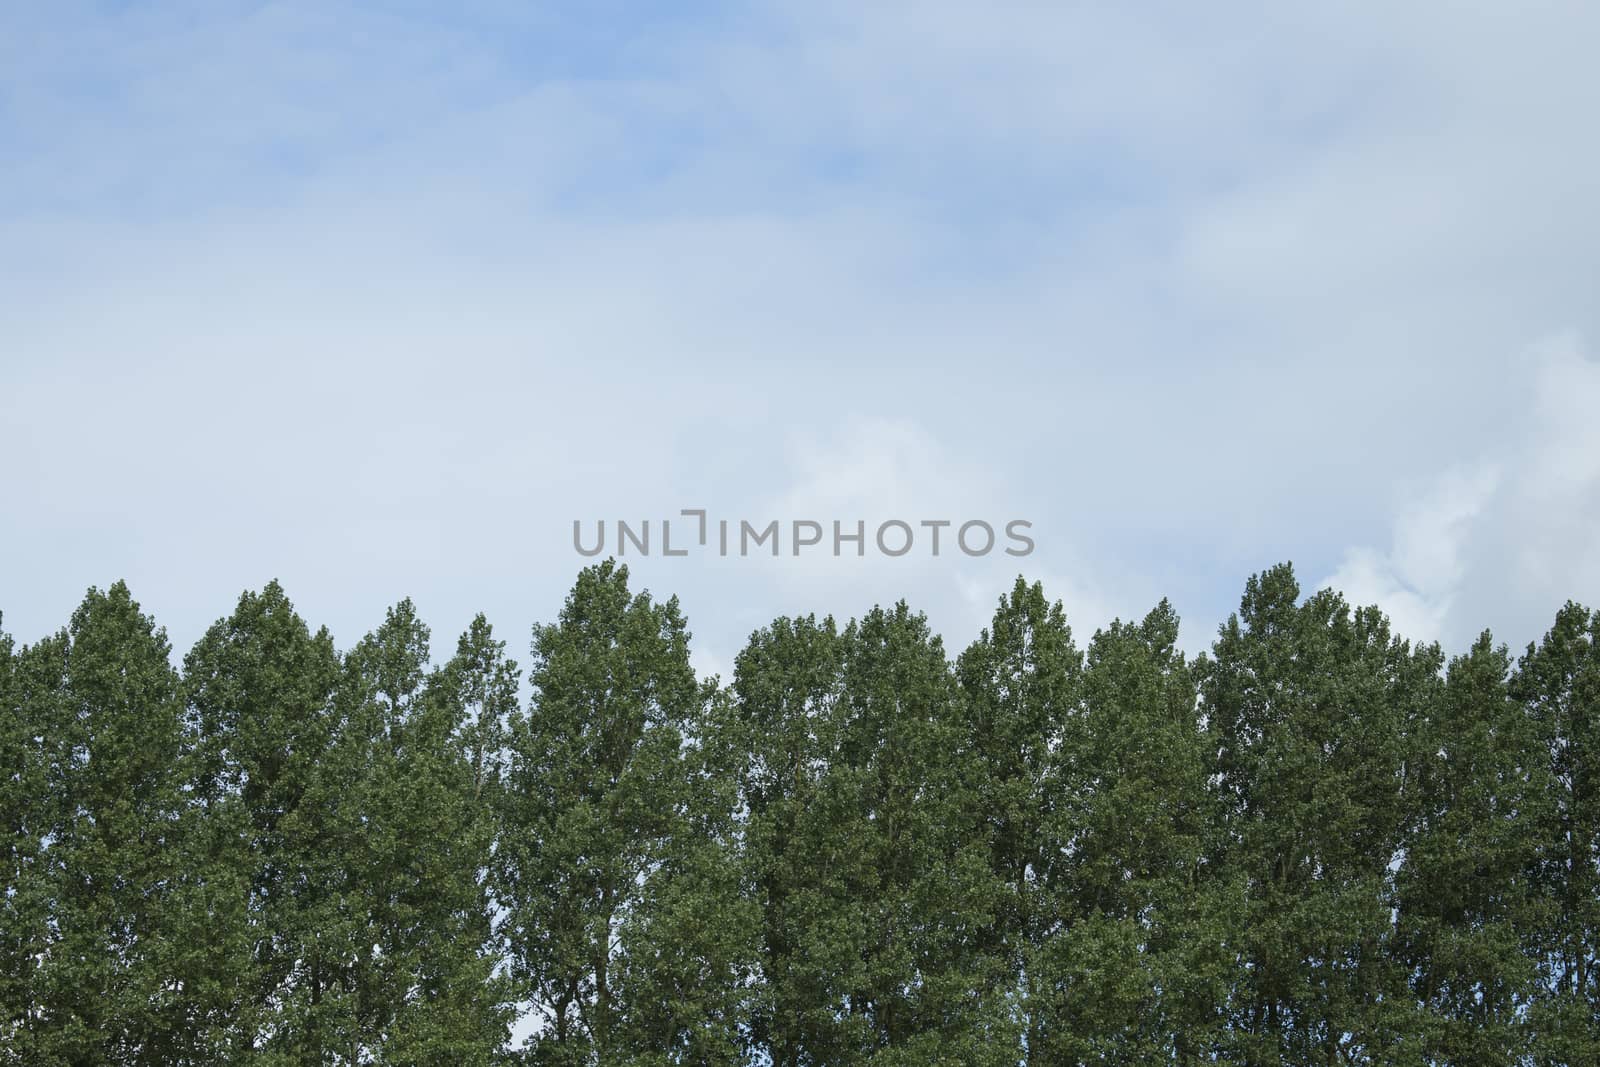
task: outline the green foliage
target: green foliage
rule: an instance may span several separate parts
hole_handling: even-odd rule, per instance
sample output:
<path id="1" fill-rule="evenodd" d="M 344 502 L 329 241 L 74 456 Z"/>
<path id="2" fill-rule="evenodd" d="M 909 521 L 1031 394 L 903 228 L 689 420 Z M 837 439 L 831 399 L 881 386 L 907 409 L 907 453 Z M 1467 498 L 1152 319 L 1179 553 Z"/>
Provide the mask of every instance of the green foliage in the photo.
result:
<path id="1" fill-rule="evenodd" d="M 338 793 L 325 798 L 335 832 L 343 842 L 342 918 L 350 917 L 348 957 L 355 1018 L 353 1063 L 369 1058 L 388 1063 L 444 1065 L 488 1061 L 506 1039 L 510 1015 L 508 985 L 496 975 L 486 876 L 493 836 L 492 815 L 481 794 L 488 757 L 484 748 L 496 736 L 489 720 L 494 695 L 466 730 L 464 698 L 484 698 L 486 688 L 515 666 L 497 662 L 491 631 L 481 618 L 463 641 L 470 654 L 454 661 L 428 685 L 428 632 L 407 600 L 388 612 L 384 624 L 347 654 L 338 699 L 343 727 L 324 766 L 338 772 L 319 779 Z"/>
<path id="2" fill-rule="evenodd" d="M 776 1067 L 825 1062 L 842 1055 L 848 1041 L 838 974 L 853 964 L 853 953 L 834 944 L 836 901 L 848 898 L 840 856 L 829 826 L 839 813 L 823 806 L 822 781 L 838 742 L 845 643 L 831 619 L 780 619 L 755 634 L 737 660 L 733 686 L 736 717 L 728 731 L 744 820 L 744 859 L 760 910 L 760 973 L 751 1020 L 752 1045 L 770 1056 Z"/>
<path id="3" fill-rule="evenodd" d="M 608 562 L 583 570 L 555 622 L 534 628 L 526 707 L 520 669 L 480 615 L 438 667 L 414 605 L 404 600 L 346 654 L 301 619 L 277 583 L 242 597 L 175 669 L 165 637 L 121 584 L 89 592 L 63 631 L 26 646 L 0 635 L 0 1065 L 552 1064 L 591 1067 L 991 1064 L 1566 1065 L 1600 1062 L 1600 615 L 1571 603 L 1517 662 L 1486 633 L 1459 657 L 1401 640 L 1376 608 L 1354 608 L 1332 590 L 1303 595 L 1288 565 L 1256 575 L 1206 656 L 1184 657 L 1171 605 L 1102 628 L 1080 650 L 1061 605 L 1019 578 L 980 637 L 952 662 L 922 616 L 902 602 L 839 627 L 831 618 L 781 618 L 752 634 L 728 685 L 696 678 L 679 604 L 629 590 L 627 569 Z M 510 1047 L 517 1011 L 532 1035 Z"/>
<path id="4" fill-rule="evenodd" d="M 175 931 L 171 906 L 183 796 L 177 771 L 182 721 L 178 682 L 165 636 L 141 610 L 120 582 L 104 592 L 91 588 L 63 634 L 23 652 L 13 667 L 8 642 L 8 688 L 17 701 L 7 740 L 20 758 L 19 785 L 32 794 L 8 797 L 8 820 L 21 831 L 11 848 L 15 892 L 7 891 L 7 963 L 19 970 L 27 1000 L 18 1011 L 8 1003 L 8 1055 L 25 1064 L 166 1061 L 171 1054 L 171 1011 L 179 993 L 167 960 Z"/>
<path id="5" fill-rule="evenodd" d="M 57 741 L 63 736 L 67 705 L 63 695 L 68 638 L 65 632 L 18 650 L 9 636 L 0 636 L 0 770 L 0 817 L 5 821 L 1 839 L 4 893 L 0 898 L 0 1052 L 0 1063 L 20 1064 L 38 1051 L 46 1007 L 43 996 L 41 961 L 49 940 L 53 890 L 46 848 L 54 827 L 60 824 L 59 804 L 64 798 L 49 788 Z"/>
<path id="6" fill-rule="evenodd" d="M 1600 765 L 1600 615 L 1570 602 L 1559 611 L 1552 629 L 1538 645 L 1530 645 L 1517 667 L 1512 689 L 1529 714 L 1549 779 L 1549 804 L 1540 811 L 1545 825 L 1535 875 L 1538 895 L 1544 906 L 1543 920 L 1537 924 L 1530 948 L 1543 986 L 1532 1009 L 1536 1062 L 1543 1064 L 1600 1062 Z"/>
<path id="7" fill-rule="evenodd" d="M 1073 799 L 1061 786 L 1062 743 L 1081 712 L 1083 656 L 1075 645 L 1060 604 L 1049 603 L 1040 584 L 1027 585 L 1020 577 L 1009 596 L 1001 601 L 990 626 L 956 663 L 961 709 L 959 757 L 953 763 L 964 784 L 973 847 L 983 850 L 993 914 L 979 934 L 982 956 L 996 990 L 1010 991 L 1010 1025 L 1026 1027 L 1026 1045 L 1040 1055 L 1047 1046 L 1054 995 L 1043 948 L 1060 926 L 1054 907 L 1066 857 L 1064 805 Z"/>
<path id="8" fill-rule="evenodd" d="M 233 614 L 211 626 L 184 661 L 192 742 L 191 769 L 199 828 L 193 835 L 191 875 L 199 884 L 194 915 L 210 933 L 190 959 L 195 1020 L 206 1032 L 206 1053 L 215 1060 L 266 1065 L 329 1062 L 350 1043 L 352 1025 L 346 961 L 338 949 L 353 924 L 340 893 L 344 875 L 339 839 L 326 806 L 339 795 L 330 754 L 338 726 L 332 703 L 340 667 L 330 634 L 310 631 L 276 582 L 259 592 L 242 595 Z"/>
<path id="9" fill-rule="evenodd" d="M 1207 786 L 1208 763 L 1204 737 L 1197 727 L 1196 689 L 1190 668 L 1176 648 L 1178 619 L 1165 601 L 1138 624 L 1116 622 L 1093 636 L 1082 677 L 1080 708 L 1065 723 L 1047 789 L 1055 798 L 1044 834 L 1057 858 L 1046 884 L 1051 922 L 1029 968 L 1034 1005 L 1029 1047 L 1053 1062 L 1200 1062 L 1214 1045 L 1231 973 L 1226 922 L 1239 906 L 1235 885 L 1207 863 L 1207 852 L 1215 844 L 1216 806 Z"/>
<path id="10" fill-rule="evenodd" d="M 1451 661 L 1443 688 L 1414 725 L 1412 784 L 1416 801 L 1398 880 L 1398 953 L 1408 968 L 1421 1017 L 1416 1022 L 1422 1048 L 1435 1062 L 1482 1065 L 1518 1062 L 1529 1052 L 1525 1014 L 1538 990 L 1537 960 L 1525 949 L 1520 931 L 1535 929 L 1544 910 L 1535 876 L 1552 784 L 1540 751 L 1536 725 L 1509 693 L 1510 654 L 1485 632 L 1466 654 Z"/>
<path id="11" fill-rule="evenodd" d="M 737 871 L 718 853 L 714 822 L 695 819 L 696 776 L 687 741 L 709 698 L 689 664 L 689 635 L 675 598 L 661 605 L 627 589 L 627 569 L 608 562 L 583 571 L 556 624 L 535 628 L 530 712 L 515 719 L 510 734 L 511 761 L 501 801 L 501 834 L 495 865 L 514 978 L 545 1024 L 528 1047 L 532 1062 L 568 1064 L 655 1061 L 733 1062 L 743 1021 L 736 989 L 742 954 L 735 909 L 723 907 L 738 886 Z"/>
<path id="12" fill-rule="evenodd" d="M 1244 905 L 1235 936 L 1243 965 L 1231 1001 L 1230 1056 L 1246 1063 L 1387 1062 L 1403 1057 L 1409 1038 L 1405 973 L 1392 950 L 1393 872 L 1403 856 L 1402 834 L 1407 822 L 1408 725 L 1437 691 L 1440 661 L 1437 648 L 1415 649 L 1392 635 L 1377 609 L 1352 610 L 1338 594 L 1324 589 L 1299 602 L 1297 583 L 1286 565 L 1250 580 L 1239 613 L 1222 628 L 1203 681 L 1204 709 L 1215 745 L 1223 831 L 1215 861 L 1243 879 Z"/>

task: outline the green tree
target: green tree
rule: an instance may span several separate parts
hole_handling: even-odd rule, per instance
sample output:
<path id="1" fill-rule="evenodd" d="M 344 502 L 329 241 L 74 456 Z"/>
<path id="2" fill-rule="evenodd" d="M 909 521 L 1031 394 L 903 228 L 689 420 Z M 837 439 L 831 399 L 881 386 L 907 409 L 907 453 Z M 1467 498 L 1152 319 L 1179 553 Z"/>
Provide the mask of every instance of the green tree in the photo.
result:
<path id="1" fill-rule="evenodd" d="M 807 618 L 781 619 L 754 633 L 735 663 L 732 737 L 739 797 L 746 814 L 743 836 L 744 857 L 760 912 L 759 981 L 751 1022 L 752 1046 L 778 1067 L 841 1061 L 850 1045 L 841 1016 L 842 993 L 836 978 L 852 957 L 848 941 L 839 953 L 830 953 L 821 928 L 848 892 L 841 865 L 831 861 L 837 846 L 828 833 L 833 813 L 822 806 L 821 782 L 835 750 L 843 688 L 844 641 L 832 619 Z"/>
<path id="2" fill-rule="evenodd" d="M 644 883 L 640 902 L 627 925 L 617 973 L 619 1001 L 624 1005 L 618 1061 L 637 1065 L 692 1064 L 748 1063 L 761 915 L 741 846 L 734 750 L 727 743 L 732 700 L 713 685 L 704 695 L 703 714 L 686 734 L 681 769 L 684 791 L 676 824 L 662 840 L 656 867 Z"/>
<path id="3" fill-rule="evenodd" d="M 52 731 L 35 737 L 47 752 L 42 782 L 51 817 L 44 833 L 42 881 L 30 878 L 18 888 L 30 891 L 24 907 L 48 907 L 48 932 L 29 984 L 31 1003 L 22 1057 L 30 1064 L 169 1063 L 162 1020 L 179 991 L 162 951 L 170 936 L 170 888 L 178 871 L 176 839 L 185 799 L 178 773 L 183 708 L 166 638 L 120 582 L 104 592 L 92 588 L 72 617 L 67 642 L 47 643 L 44 655 L 61 665 L 56 694 L 36 690 L 34 708 L 49 708 L 29 729 Z M 32 671 L 34 681 L 56 674 Z"/>
<path id="4" fill-rule="evenodd" d="M 642 910 L 658 898 L 655 883 L 674 834 L 683 831 L 687 799 L 683 754 L 685 731 L 698 714 L 704 695 L 689 661 L 689 634 L 675 598 L 659 605 L 646 594 L 629 593 L 626 568 L 609 561 L 582 571 L 556 623 L 534 628 L 531 706 L 511 727 L 511 762 L 502 801 L 502 836 L 495 863 L 513 974 L 536 1012 L 540 1028 L 528 1050 L 537 1063 L 576 1064 L 624 1062 L 629 1052 L 627 986 L 638 988 L 637 961 L 623 960 Z M 632 963 L 636 973 L 632 984 L 620 981 Z"/>
<path id="5" fill-rule="evenodd" d="M 1428 1063 L 1487 1066 L 1520 1062 L 1527 1051 L 1525 1013 L 1537 983 L 1535 960 L 1524 950 L 1521 933 L 1537 920 L 1537 889 L 1532 880 L 1550 783 L 1542 765 L 1534 724 L 1509 694 L 1510 656 L 1484 632 L 1466 654 L 1451 660 L 1444 687 L 1428 705 L 1413 748 L 1414 824 L 1406 836 L 1404 864 L 1398 873 L 1398 952 L 1404 960 L 1423 1013 L 1417 1022 Z"/>
<path id="6" fill-rule="evenodd" d="M 818 861 L 839 889 L 809 951 L 821 950 L 835 963 L 834 978 L 843 995 L 839 1004 L 860 1057 L 871 1063 L 1014 1063 L 1021 1040 L 1013 995 L 984 940 L 1003 905 L 987 839 L 975 825 L 976 802 L 961 771 L 962 708 L 941 642 L 929 631 L 926 620 L 902 602 L 889 610 L 875 608 L 846 631 L 835 747 L 820 786 L 818 810 L 824 816 Z"/>
<path id="7" fill-rule="evenodd" d="M 1215 828 L 1215 801 L 1208 787 L 1206 741 L 1198 725 L 1194 676 L 1177 646 L 1178 618 L 1165 600 L 1138 624 L 1115 622 L 1093 636 L 1082 676 L 1082 712 L 1068 720 L 1048 782 L 1051 818 L 1038 831 L 1055 859 L 1045 886 L 1054 922 L 1029 964 L 1035 1026 L 1030 1030 L 1029 1060 L 1044 1063 L 1210 1062 L 1214 1052 L 1232 975 L 1225 917 L 1235 910 L 1237 885 L 1218 876 L 1205 862 Z"/>
<path id="8" fill-rule="evenodd" d="M 328 810 L 338 797 L 336 769 L 327 761 L 336 731 L 333 697 L 339 676 L 339 660 L 327 630 L 312 633 L 275 581 L 258 593 L 243 593 L 233 614 L 211 626 L 184 661 L 192 750 L 190 774 L 201 826 L 191 836 L 190 871 L 199 884 L 194 913 L 209 920 L 210 935 L 193 946 L 186 969 L 198 1000 L 194 1018 L 207 1035 L 210 1062 L 253 1063 L 265 1066 L 329 1063 L 350 1046 L 353 1018 L 348 960 L 337 946 L 352 925 L 343 908 L 344 856 Z"/>
<path id="9" fill-rule="evenodd" d="M 1570 601 L 1560 610 L 1550 631 L 1535 645 L 1530 645 L 1517 667 L 1512 689 L 1532 721 L 1552 786 L 1536 873 L 1538 889 L 1547 914 L 1535 929 L 1532 948 L 1539 965 L 1542 990 L 1533 1010 L 1537 1062 L 1543 1064 L 1600 1062 L 1600 763 L 1600 615 Z"/>
<path id="10" fill-rule="evenodd" d="M 1050 889 L 1061 876 L 1062 841 L 1054 831 L 1063 824 L 1058 805 L 1069 798 L 1056 786 L 1061 742 L 1080 711 L 1083 656 L 1074 643 L 1060 603 L 1048 601 L 1039 582 L 1030 585 L 1019 577 L 1008 597 L 1002 598 L 989 628 L 959 657 L 956 668 L 963 707 L 963 738 L 956 770 L 967 780 L 966 797 L 974 805 L 971 816 L 977 844 L 988 849 L 988 864 L 995 881 L 995 920 L 982 934 L 982 950 L 995 970 L 995 980 L 1015 991 L 1028 1024 L 1027 1048 L 1038 1054 L 1049 1009 L 1033 996 L 1039 950 L 1060 921 Z"/>
<path id="11" fill-rule="evenodd" d="M 9 636 L 0 636 L 0 761 L 0 818 L 5 819 L 0 842 L 4 893 L 0 893 L 0 1063 L 19 1065 L 43 1061 L 46 1030 L 52 1023 L 39 997 L 41 964 L 50 939 L 52 888 L 51 861 L 46 849 L 54 829 L 61 823 L 64 796 L 52 788 L 52 766 L 59 762 L 69 708 L 64 689 L 69 638 L 65 631 L 18 651 Z"/>
<path id="12" fill-rule="evenodd" d="M 1323 589 L 1299 603 L 1299 587 L 1288 564 L 1249 579 L 1239 612 L 1222 627 L 1201 685 L 1225 833 L 1216 858 L 1223 871 L 1244 883 L 1245 905 L 1233 936 L 1244 962 L 1232 1009 L 1229 1059 L 1253 1065 L 1398 1062 L 1411 1055 L 1405 972 L 1392 951 L 1393 869 L 1398 865 L 1409 801 L 1403 788 L 1409 731 L 1437 687 L 1442 658 L 1435 647 L 1415 650 L 1390 634 L 1386 619 L 1374 607 L 1352 611 L 1339 594 Z"/>
<path id="13" fill-rule="evenodd" d="M 466 699 L 485 696 L 480 686 L 495 683 L 495 649 L 486 623 L 475 624 L 476 654 L 428 678 L 429 632 L 407 599 L 389 611 L 382 625 L 346 655 L 339 697 L 341 729 L 325 764 L 339 773 L 318 777 L 340 795 L 324 798 L 344 846 L 343 918 L 354 932 L 350 943 L 358 1032 L 348 1061 L 427 1065 L 487 1062 L 505 1041 L 509 1017 L 507 989 L 494 974 L 496 962 L 485 879 L 494 830 L 490 814 L 480 795 L 486 752 L 468 748 L 493 739 L 483 706 L 465 737 Z M 486 680 L 475 667 L 490 667 Z"/>

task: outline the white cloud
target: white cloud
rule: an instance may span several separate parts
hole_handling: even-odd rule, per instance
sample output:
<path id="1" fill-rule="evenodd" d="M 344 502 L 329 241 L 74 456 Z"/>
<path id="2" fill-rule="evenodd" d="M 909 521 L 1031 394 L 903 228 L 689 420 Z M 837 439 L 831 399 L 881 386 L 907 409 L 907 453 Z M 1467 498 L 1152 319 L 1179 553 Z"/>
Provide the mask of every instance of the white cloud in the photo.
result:
<path id="1" fill-rule="evenodd" d="M 1356 604 L 1376 603 L 1385 609 L 1401 634 L 1419 640 L 1441 640 L 1458 649 L 1485 626 L 1517 646 L 1538 636 L 1564 599 L 1592 597 L 1600 587 L 1600 363 L 1587 358 L 1576 336 L 1564 333 L 1533 346 L 1510 369 L 1516 375 L 1502 386 L 1523 406 L 1510 422 L 1511 442 L 1500 459 L 1450 470 L 1397 509 L 1388 548 L 1350 548 L 1337 570 L 1321 584 L 1341 590 Z"/>
<path id="2" fill-rule="evenodd" d="M 1600 150 L 1580 134 L 1600 106 L 1600 79 L 1586 56 L 1600 8 L 1580 1 L 1465 10 L 1459 5 L 1159 5 L 1155 14 L 1075 5 L 764 3 L 733 20 L 697 15 L 618 23 L 469 0 L 447 14 L 290 0 L 270 5 L 12 5 L 0 17 L 0 87 L 15 137 L 1 171 L 0 444 L 8 458 L 3 587 L 8 624 L 26 636 L 56 625 L 86 584 L 127 576 L 183 644 L 246 586 L 276 574 L 347 642 L 409 592 L 447 635 L 482 609 L 511 637 L 553 612 L 573 574 L 572 518 L 873 506 L 1023 516 L 1036 521 L 1040 549 L 1029 561 L 812 570 L 640 564 L 653 590 L 681 593 L 698 636 L 729 661 L 743 634 L 777 612 L 816 606 L 846 614 L 903 594 L 964 634 L 1020 571 L 1051 577 L 1080 631 L 1169 595 L 1202 642 L 1249 572 L 1286 557 L 1401 601 L 1421 628 L 1525 633 L 1558 594 L 1597 599 L 1587 363 L 1575 356 L 1512 363 L 1505 355 L 1554 322 L 1600 338 L 1592 278 L 1600 275 Z M 1501 477 L 1475 516 L 1472 493 L 1426 477 L 1453 470 L 1466 486 L 1492 467 Z"/>
<path id="3" fill-rule="evenodd" d="M 1337 571 L 1322 584 L 1342 591 L 1355 604 L 1376 603 L 1384 607 L 1399 633 L 1419 641 L 1437 640 L 1443 637 L 1458 587 L 1465 576 L 1461 558 L 1464 539 L 1492 499 L 1500 477 L 1494 467 L 1449 472 L 1422 497 L 1405 505 L 1395 523 L 1392 544 L 1386 552 L 1363 547 L 1350 550 Z"/>

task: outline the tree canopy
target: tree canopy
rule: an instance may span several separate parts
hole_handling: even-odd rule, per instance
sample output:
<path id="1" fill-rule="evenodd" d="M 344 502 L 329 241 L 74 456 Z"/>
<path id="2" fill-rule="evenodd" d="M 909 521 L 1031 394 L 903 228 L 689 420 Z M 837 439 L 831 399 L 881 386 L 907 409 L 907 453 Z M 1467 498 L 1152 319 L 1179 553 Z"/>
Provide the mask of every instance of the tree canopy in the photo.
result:
<path id="1" fill-rule="evenodd" d="M 627 568 L 609 560 L 584 569 L 552 622 L 534 627 L 525 672 L 481 615 L 436 664 L 429 629 L 405 599 L 348 649 L 303 620 L 277 583 L 243 595 L 180 660 L 123 583 L 89 591 L 62 630 L 25 644 L 0 634 L 0 1065 L 714 1065 L 954 1064 L 1565 1065 L 1600 1062 L 1600 613 L 1570 602 L 1519 656 L 1486 633 L 1457 653 L 1395 633 L 1382 612 L 1327 589 L 1305 594 L 1288 564 L 1254 575 L 1205 654 L 1185 656 L 1173 605 L 1077 634 L 1041 585 L 1018 578 L 974 643 L 954 655 L 904 601 L 852 619 L 777 618 L 751 635 L 729 678 L 697 678 L 680 604 L 631 587 Z"/>

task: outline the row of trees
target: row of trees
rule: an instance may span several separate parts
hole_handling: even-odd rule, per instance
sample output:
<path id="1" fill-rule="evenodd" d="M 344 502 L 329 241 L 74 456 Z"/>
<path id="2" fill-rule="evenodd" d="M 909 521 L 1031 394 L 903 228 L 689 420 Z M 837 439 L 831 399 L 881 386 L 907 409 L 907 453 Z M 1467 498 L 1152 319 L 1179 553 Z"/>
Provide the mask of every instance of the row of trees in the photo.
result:
<path id="1" fill-rule="evenodd" d="M 526 708 L 520 670 L 480 616 L 441 666 L 429 666 L 429 632 L 406 601 L 348 652 L 304 623 L 276 584 L 243 596 L 174 669 L 166 637 L 120 585 L 89 593 L 65 630 L 29 646 L 0 643 L 0 865 L 0 1064 L 738 1064 L 1600 1064 L 1600 617 L 1570 603 L 1517 662 L 1487 634 L 1457 658 L 1393 636 L 1383 615 L 1324 590 L 1303 598 L 1287 565 L 1256 576 L 1207 656 L 1185 658 L 1171 607 L 1098 630 L 1083 648 L 1041 588 L 1019 580 L 981 637 L 952 662 L 922 617 L 900 604 L 842 626 L 812 617 L 780 619 L 751 636 L 728 685 L 696 678 L 679 604 L 629 591 L 626 568 L 607 563 L 583 570 L 556 623 L 534 628 Z M 518 1014 L 534 1035 L 515 1049 L 507 1037 Z"/>

